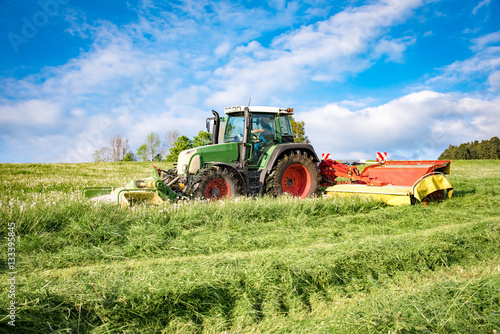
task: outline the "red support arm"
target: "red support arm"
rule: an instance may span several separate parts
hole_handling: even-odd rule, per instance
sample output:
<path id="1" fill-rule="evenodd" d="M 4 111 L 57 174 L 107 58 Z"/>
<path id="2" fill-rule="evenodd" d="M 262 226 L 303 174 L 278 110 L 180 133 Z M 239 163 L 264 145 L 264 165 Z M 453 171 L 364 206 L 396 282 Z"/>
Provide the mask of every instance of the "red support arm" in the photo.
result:
<path id="1" fill-rule="evenodd" d="M 336 178 L 339 177 L 348 178 L 352 183 L 365 184 L 375 186 L 382 186 L 387 184 L 387 182 L 381 182 L 360 174 L 356 166 L 349 166 L 341 163 L 330 159 L 326 159 L 321 161 L 319 165 L 319 171 L 320 175 L 326 177 L 331 185 L 337 184 Z"/>

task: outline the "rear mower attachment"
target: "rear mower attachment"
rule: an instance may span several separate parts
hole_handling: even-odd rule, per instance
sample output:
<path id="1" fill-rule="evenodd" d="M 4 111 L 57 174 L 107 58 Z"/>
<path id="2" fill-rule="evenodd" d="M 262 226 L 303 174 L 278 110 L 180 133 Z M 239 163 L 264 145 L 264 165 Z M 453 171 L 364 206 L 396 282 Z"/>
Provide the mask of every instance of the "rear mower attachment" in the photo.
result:
<path id="1" fill-rule="evenodd" d="M 326 196 L 348 196 L 355 195 L 369 197 L 383 201 L 390 205 L 397 205 L 414 204 L 418 202 L 426 204 L 432 201 L 444 200 L 447 194 L 450 199 L 454 190 L 444 174 L 450 174 L 450 161 L 446 160 L 406 161 L 392 161 L 366 166 L 361 173 L 356 166 L 348 166 L 330 159 L 325 159 L 319 163 L 320 174 L 323 178 L 321 186 L 325 187 Z"/>

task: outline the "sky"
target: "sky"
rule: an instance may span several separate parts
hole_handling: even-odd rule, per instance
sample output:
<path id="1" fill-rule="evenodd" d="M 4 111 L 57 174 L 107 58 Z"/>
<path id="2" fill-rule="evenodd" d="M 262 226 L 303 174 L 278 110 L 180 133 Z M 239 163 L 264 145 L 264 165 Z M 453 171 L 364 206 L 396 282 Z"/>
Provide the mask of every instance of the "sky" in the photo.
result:
<path id="1" fill-rule="evenodd" d="M 305 131 L 318 155 L 329 152 L 334 159 L 375 159 L 376 151 L 388 152 L 390 159 L 435 159 L 449 146 L 500 135 L 500 0 L 449 0 L 297 1 L 275 0 L 264 1 L 200 0 L 171 1 L 149 0 L 109 1 L 79 0 L 0 0 L 0 162 L 28 163 L 86 162 L 116 134 L 128 138 L 132 151 L 136 151 L 150 132 L 157 132 L 162 139 L 169 130 L 176 130 L 191 138 L 205 128 L 205 120 L 215 110 L 222 114 L 225 107 L 244 105 L 294 108 L 296 120 L 305 121 Z"/>

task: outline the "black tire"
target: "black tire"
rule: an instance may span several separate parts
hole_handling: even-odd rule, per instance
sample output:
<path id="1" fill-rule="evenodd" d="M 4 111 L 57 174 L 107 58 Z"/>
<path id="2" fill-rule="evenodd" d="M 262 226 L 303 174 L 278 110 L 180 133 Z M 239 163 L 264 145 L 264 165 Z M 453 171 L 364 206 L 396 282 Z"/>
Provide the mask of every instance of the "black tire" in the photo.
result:
<path id="1" fill-rule="evenodd" d="M 235 175 L 235 173 L 222 168 L 212 167 L 200 171 L 196 176 L 190 192 L 192 198 L 207 200 L 215 200 L 232 198 L 243 195 L 243 185 L 242 185 L 238 175 Z"/>
<path id="2" fill-rule="evenodd" d="M 318 169 L 312 158 L 308 156 L 306 152 L 293 152 L 287 154 L 277 161 L 272 171 L 266 180 L 266 193 L 276 196 L 285 193 L 287 193 L 297 197 L 304 198 L 317 194 L 318 184 Z"/>

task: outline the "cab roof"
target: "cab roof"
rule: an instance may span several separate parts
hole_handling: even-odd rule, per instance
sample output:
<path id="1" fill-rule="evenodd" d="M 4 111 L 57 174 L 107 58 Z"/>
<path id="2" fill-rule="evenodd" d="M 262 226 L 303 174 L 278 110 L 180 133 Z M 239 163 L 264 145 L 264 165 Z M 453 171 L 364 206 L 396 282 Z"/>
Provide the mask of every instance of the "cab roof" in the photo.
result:
<path id="1" fill-rule="evenodd" d="M 265 113 L 280 114 L 284 113 L 289 114 L 293 113 L 293 108 L 280 108 L 276 107 L 256 106 L 248 106 L 250 112 L 253 113 Z M 233 107 L 229 107 L 225 108 L 225 113 L 228 114 L 236 113 L 240 113 L 244 111 L 245 106 L 235 106 Z"/>

